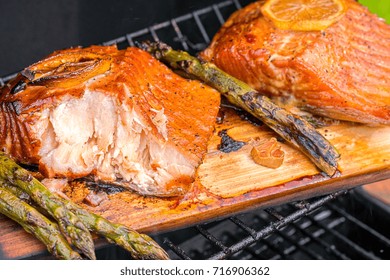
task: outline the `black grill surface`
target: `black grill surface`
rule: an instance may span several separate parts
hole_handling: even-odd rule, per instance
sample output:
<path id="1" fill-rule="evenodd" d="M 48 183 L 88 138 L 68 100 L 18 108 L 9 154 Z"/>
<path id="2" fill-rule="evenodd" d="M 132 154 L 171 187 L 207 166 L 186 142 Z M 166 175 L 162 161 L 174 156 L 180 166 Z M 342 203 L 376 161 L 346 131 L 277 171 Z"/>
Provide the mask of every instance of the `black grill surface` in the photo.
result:
<path id="1" fill-rule="evenodd" d="M 159 235 L 151 236 L 166 249 L 172 259 L 242 259 L 246 260 L 255 259 L 268 259 L 273 260 L 282 259 L 293 260 L 326 259 L 330 260 L 341 259 L 363 260 L 368 259 L 390 259 L 390 214 L 377 205 L 373 199 L 367 196 L 361 188 L 358 187 L 348 192 L 340 192 L 318 198 L 286 204 L 271 208 L 257 210 L 225 219 Z M 110 247 L 98 251 L 97 256 L 103 259 L 107 258 L 128 259 L 130 256 L 120 248 Z"/>
<path id="2" fill-rule="evenodd" d="M 354 259 L 390 259 L 390 247 L 389 214 L 380 210 L 372 203 L 361 195 L 362 190 L 356 189 L 347 194 L 339 193 L 306 201 L 283 205 L 269 209 L 254 211 L 247 214 L 232 217 L 226 220 L 196 227 L 171 234 L 163 235 L 164 245 L 170 249 L 171 258 L 212 259 Z M 188 231 L 196 233 L 190 238 L 177 243 L 177 235 L 188 236 Z M 171 240 L 175 240 L 175 246 Z"/>

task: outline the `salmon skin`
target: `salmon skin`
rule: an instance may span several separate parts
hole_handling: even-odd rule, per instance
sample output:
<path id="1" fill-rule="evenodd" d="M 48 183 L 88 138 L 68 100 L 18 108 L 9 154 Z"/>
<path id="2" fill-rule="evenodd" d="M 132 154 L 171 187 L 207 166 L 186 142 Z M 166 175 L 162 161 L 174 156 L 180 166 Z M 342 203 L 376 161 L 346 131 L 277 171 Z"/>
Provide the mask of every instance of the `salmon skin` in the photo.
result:
<path id="1" fill-rule="evenodd" d="M 265 94 L 287 100 L 293 100 L 295 105 L 312 113 L 336 119 L 372 124 L 390 124 L 390 26 L 367 9 L 353 0 L 346 0 L 348 9 L 341 19 L 323 31 L 300 31 L 282 30 L 275 27 L 273 23 L 262 15 L 261 10 L 264 1 L 254 2 L 233 14 L 214 37 L 209 47 L 200 54 L 203 59 L 212 62 L 225 71 Z"/>
<path id="2" fill-rule="evenodd" d="M 94 46 L 87 48 L 77 48 L 58 51 L 46 58 L 28 67 L 0 90 L 0 148 L 19 162 L 38 165 L 41 172 L 48 178 L 64 178 L 73 179 L 85 177 L 91 177 L 98 181 L 116 184 L 132 189 L 143 195 L 166 196 L 182 195 L 187 191 L 195 176 L 195 171 L 207 149 L 207 142 L 214 130 L 214 124 L 219 108 L 220 96 L 217 91 L 197 81 L 187 80 L 177 75 L 146 52 L 137 48 L 131 47 L 125 50 L 119 50 L 114 46 Z"/>

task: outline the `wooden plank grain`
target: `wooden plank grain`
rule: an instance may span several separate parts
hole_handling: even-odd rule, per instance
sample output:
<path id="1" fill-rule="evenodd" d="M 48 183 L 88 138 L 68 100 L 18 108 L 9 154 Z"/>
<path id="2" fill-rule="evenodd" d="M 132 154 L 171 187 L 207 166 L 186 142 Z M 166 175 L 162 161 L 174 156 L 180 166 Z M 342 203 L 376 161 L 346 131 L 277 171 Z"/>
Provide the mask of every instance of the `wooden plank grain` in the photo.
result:
<path id="1" fill-rule="evenodd" d="M 33 256 L 39 255 L 46 254 L 46 247 L 41 243 L 32 235 L 24 231 L 22 227 L 15 222 L 0 214 L 0 259 L 14 259 L 27 258 Z"/>
<path id="2" fill-rule="evenodd" d="M 209 142 L 207 154 L 197 171 L 197 176 L 190 192 L 183 198 L 166 198 L 144 197 L 129 191 L 110 194 L 109 199 L 94 208 L 83 203 L 83 199 L 90 192 L 83 187 L 74 187 L 68 194 L 73 200 L 89 210 L 101 215 L 114 222 L 122 223 L 137 230 L 147 233 L 164 232 L 200 223 L 223 218 L 233 214 L 271 206 L 291 201 L 320 195 L 390 178 L 390 127 L 383 126 L 373 127 L 357 124 L 341 122 L 319 129 L 323 134 L 340 152 L 339 172 L 331 178 L 322 173 L 299 151 L 285 142 L 281 143 L 286 158 L 281 167 L 274 169 L 263 167 L 255 163 L 250 156 L 250 145 L 248 144 L 236 152 L 223 153 L 216 148 L 220 142 L 218 132 L 225 128 L 233 139 L 248 142 L 253 138 L 267 139 L 277 136 L 264 125 L 256 126 L 242 119 L 231 110 L 224 110 L 225 117 L 223 123 L 216 125 L 216 130 Z M 11 221 L 0 216 L 0 249 L 5 258 L 21 258 L 44 252 L 44 247 L 32 236 L 26 233 Z"/>

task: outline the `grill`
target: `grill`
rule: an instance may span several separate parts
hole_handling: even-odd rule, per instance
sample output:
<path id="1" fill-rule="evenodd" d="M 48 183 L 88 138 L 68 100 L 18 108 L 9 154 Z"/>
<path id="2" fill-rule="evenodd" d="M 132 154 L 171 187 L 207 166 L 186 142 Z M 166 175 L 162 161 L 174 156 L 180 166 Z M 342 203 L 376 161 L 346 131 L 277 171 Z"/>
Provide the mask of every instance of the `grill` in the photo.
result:
<path id="1" fill-rule="evenodd" d="M 324 196 L 277 206 L 272 208 L 260 209 L 251 212 L 230 217 L 226 219 L 163 234 L 152 236 L 169 254 L 172 259 L 180 260 L 201 259 L 229 259 L 233 260 L 268 259 L 274 260 L 281 259 L 340 259 L 344 260 L 353 259 L 365 259 L 369 260 L 390 259 L 390 232 L 388 228 L 390 210 L 385 209 L 359 186 L 347 192 L 338 192 Z M 108 247 L 97 250 L 97 257 L 101 259 L 126 259 L 130 257 L 127 252 L 117 247 Z"/>
<path id="2" fill-rule="evenodd" d="M 219 3 L 170 20 L 126 35 L 103 43 L 105 45 L 117 44 L 118 48 L 132 46 L 134 46 L 136 41 L 152 40 L 156 41 L 161 40 L 175 48 L 182 49 L 187 51 L 193 54 L 205 48 L 210 42 L 212 37 L 229 16 L 231 13 L 252 1 L 242 1 L 234 0 Z"/>
<path id="3" fill-rule="evenodd" d="M 277 206 L 272 208 L 262 209 L 216 221 L 162 234 L 151 236 L 166 249 L 172 259 L 390 259 L 390 232 L 387 227 L 390 221 L 390 211 L 386 212 L 371 198 L 366 196 L 361 188 L 357 187 L 347 192 L 343 191 L 324 196 Z M 120 48 L 134 46 L 136 41 L 151 40 L 161 40 L 178 49 L 183 49 L 194 54 L 206 47 L 215 33 L 231 13 L 252 1 L 234 0 L 221 2 L 146 28 L 133 32 L 103 43 L 103 45 L 115 44 Z M 97 259 L 129 259 L 129 255 L 119 247 L 107 245 L 97 250 Z M 0 79 L 1 86 L 16 75 L 12 74 Z"/>

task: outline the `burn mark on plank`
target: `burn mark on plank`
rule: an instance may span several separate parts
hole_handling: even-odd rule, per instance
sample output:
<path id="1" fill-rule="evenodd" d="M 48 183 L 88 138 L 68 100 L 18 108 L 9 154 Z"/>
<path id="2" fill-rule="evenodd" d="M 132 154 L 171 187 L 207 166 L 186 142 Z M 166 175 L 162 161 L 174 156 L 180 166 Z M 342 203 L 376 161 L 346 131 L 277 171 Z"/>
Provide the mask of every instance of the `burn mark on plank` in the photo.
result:
<path id="1" fill-rule="evenodd" d="M 245 144 L 246 146 L 246 142 L 240 141 L 235 140 L 229 136 L 226 129 L 222 129 L 218 134 L 221 138 L 221 142 L 217 147 L 221 152 L 228 153 L 235 151 L 237 151 L 243 147 Z"/>

